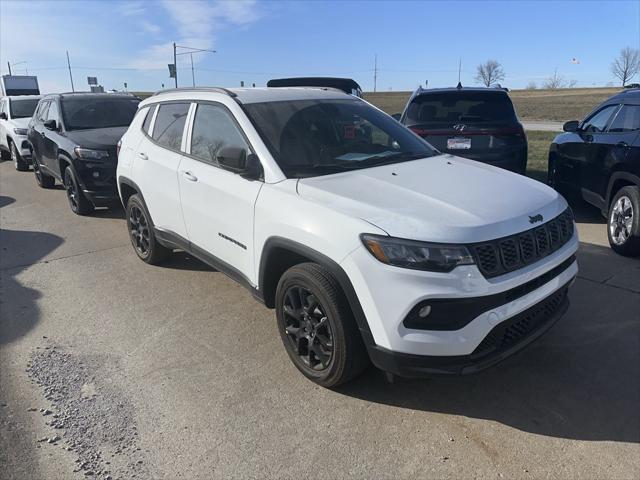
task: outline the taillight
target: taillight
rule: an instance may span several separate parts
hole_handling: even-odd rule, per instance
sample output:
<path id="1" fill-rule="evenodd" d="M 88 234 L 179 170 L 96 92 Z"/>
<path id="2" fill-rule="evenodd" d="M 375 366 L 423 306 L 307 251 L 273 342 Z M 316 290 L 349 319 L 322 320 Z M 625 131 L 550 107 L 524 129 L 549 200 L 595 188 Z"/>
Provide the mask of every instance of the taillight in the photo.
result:
<path id="1" fill-rule="evenodd" d="M 119 157 L 119 155 L 122 143 L 122 142 L 121 138 L 117 143 L 116 148 L 116 157 Z"/>

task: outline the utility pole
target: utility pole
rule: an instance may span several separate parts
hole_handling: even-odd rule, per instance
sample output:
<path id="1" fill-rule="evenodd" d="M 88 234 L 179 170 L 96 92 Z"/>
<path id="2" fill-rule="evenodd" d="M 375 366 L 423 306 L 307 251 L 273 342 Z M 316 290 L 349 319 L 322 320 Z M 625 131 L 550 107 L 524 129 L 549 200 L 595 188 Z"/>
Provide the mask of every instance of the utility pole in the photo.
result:
<path id="1" fill-rule="evenodd" d="M 174 41 L 173 46 L 173 54 L 175 73 L 175 78 L 174 76 L 175 82 L 175 88 L 178 88 L 178 78 L 177 73 L 176 48 L 176 44 Z"/>
<path id="2" fill-rule="evenodd" d="M 459 59 L 458 80 L 458 83 L 460 83 L 461 77 L 461 56 Z"/>
<path id="3" fill-rule="evenodd" d="M 375 54 L 374 59 L 374 93 L 376 92 L 377 84 L 377 54 Z"/>
<path id="4" fill-rule="evenodd" d="M 191 61 L 192 79 L 192 86 L 195 87 L 195 80 L 194 71 L 193 56 L 191 52 L 190 57 Z"/>
<path id="5" fill-rule="evenodd" d="M 11 76 L 12 74 L 11 69 L 11 65 L 9 61 L 7 62 L 9 74 Z"/>
<path id="6" fill-rule="evenodd" d="M 66 53 L 68 65 L 69 72 L 71 84 L 72 90 L 72 92 L 75 92 L 74 87 L 73 81 L 72 72 L 70 64 L 69 56 L 68 51 Z"/>

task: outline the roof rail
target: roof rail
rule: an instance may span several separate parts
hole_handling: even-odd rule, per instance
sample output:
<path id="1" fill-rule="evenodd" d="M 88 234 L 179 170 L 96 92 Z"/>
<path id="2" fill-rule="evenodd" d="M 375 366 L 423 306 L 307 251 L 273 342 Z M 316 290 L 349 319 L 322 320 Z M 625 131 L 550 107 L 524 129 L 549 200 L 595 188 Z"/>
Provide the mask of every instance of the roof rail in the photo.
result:
<path id="1" fill-rule="evenodd" d="M 236 93 L 235 93 L 228 89 L 221 87 L 179 87 L 181 88 L 166 89 L 155 92 L 152 96 L 154 96 L 176 92 L 196 92 L 200 91 L 211 92 L 223 93 L 231 97 L 237 97 Z"/>

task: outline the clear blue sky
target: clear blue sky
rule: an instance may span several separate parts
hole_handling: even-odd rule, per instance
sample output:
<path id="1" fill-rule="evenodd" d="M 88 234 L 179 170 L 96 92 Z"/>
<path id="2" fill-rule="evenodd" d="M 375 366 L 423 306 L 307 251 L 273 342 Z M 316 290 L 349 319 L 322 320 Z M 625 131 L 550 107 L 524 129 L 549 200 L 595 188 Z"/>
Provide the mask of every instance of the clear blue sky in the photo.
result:
<path id="1" fill-rule="evenodd" d="M 429 78 L 429 86 L 451 86 L 457 83 L 458 60 L 462 58 L 462 84 L 474 84 L 475 66 L 491 57 L 501 62 L 507 75 L 503 85 L 518 89 L 533 81 L 539 84 L 557 68 L 560 75 L 577 81 L 579 86 L 605 85 L 615 81 L 608 68 L 622 47 L 640 48 L 640 0 L 620 1 L 451 1 L 447 2 L 327 1 L 198 1 L 176 0 L 154 1 L 28 1 L 0 0 L 0 71 L 7 73 L 7 63 L 26 62 L 28 73 L 38 75 L 43 91 L 70 90 L 65 51 L 69 50 L 76 86 L 86 90 L 86 76 L 96 76 L 104 87 L 122 89 L 125 80 L 130 90 L 154 90 L 173 85 L 165 65 L 172 62 L 172 42 L 219 52 L 194 55 L 197 85 L 238 86 L 241 80 L 263 86 L 269 78 L 287 75 L 330 75 L 354 77 L 366 90 L 373 90 L 374 54 L 378 56 L 378 90 L 411 90 Z M 179 79 L 182 86 L 192 85 L 189 55 L 179 57 Z M 14 73 L 25 73 L 25 63 L 14 67 Z M 571 64 L 571 58 L 579 59 L 580 64 Z"/>

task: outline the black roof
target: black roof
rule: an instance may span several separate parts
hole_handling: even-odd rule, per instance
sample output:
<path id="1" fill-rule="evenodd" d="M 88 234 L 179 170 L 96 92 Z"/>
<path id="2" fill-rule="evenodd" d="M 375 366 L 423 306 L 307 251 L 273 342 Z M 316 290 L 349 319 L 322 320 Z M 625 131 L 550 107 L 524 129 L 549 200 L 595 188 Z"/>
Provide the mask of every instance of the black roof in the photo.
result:
<path id="1" fill-rule="evenodd" d="M 294 87 L 298 86 L 303 87 L 326 87 L 339 89 L 347 92 L 348 93 L 355 89 L 361 90 L 360 85 L 355 80 L 348 78 L 326 77 L 296 77 L 292 78 L 272 79 L 267 82 L 267 87 Z"/>
<path id="2" fill-rule="evenodd" d="M 507 94 L 508 90 L 502 87 L 455 87 L 433 88 L 427 89 L 420 87 L 413 93 L 416 95 L 428 94 L 432 93 L 455 92 L 487 92 L 502 93 Z"/>
<path id="3" fill-rule="evenodd" d="M 634 100 L 640 100 L 640 88 L 631 88 L 616 94 L 608 99 L 608 101 L 622 101 L 630 99 Z"/>

